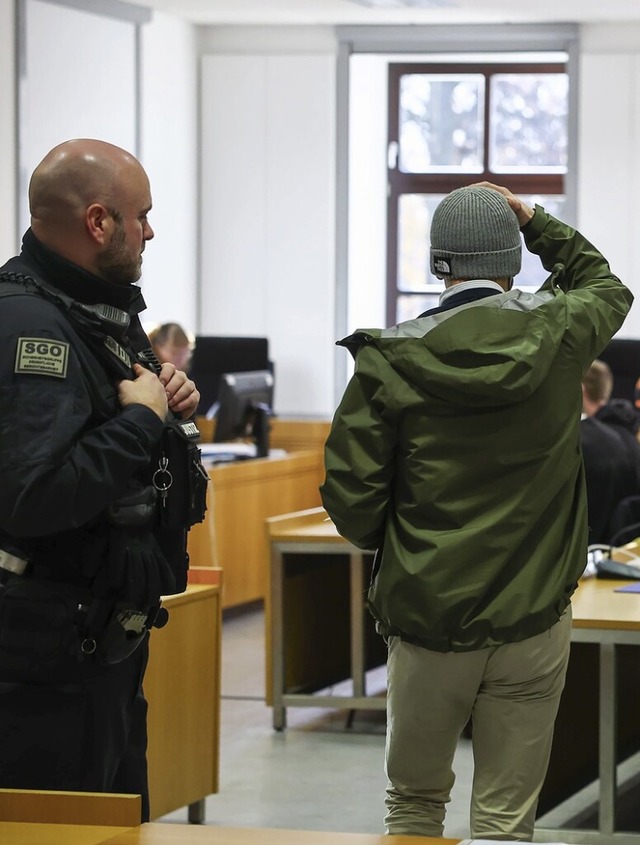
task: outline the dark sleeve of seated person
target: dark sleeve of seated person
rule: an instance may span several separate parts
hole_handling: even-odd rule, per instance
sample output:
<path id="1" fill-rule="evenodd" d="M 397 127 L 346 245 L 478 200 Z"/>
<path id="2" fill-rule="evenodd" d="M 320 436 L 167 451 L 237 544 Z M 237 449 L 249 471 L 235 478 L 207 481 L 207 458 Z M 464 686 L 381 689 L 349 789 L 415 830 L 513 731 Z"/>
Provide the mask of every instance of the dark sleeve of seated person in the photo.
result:
<path id="1" fill-rule="evenodd" d="M 638 492 L 636 467 L 629 459 L 628 449 L 619 433 L 612 427 L 593 417 L 589 417 L 581 422 L 581 436 L 586 479 L 589 527 L 589 544 L 609 543 L 611 531 L 610 527 L 611 517 L 618 503 L 624 498 Z"/>
<path id="2" fill-rule="evenodd" d="M 638 411 L 628 400 L 620 399 L 612 399 L 608 403 L 598 410 L 594 416 L 599 421 L 604 423 L 618 433 L 626 447 L 629 461 L 636 468 L 637 488 L 632 491 L 633 495 L 640 494 L 640 443 L 638 439 L 638 431 L 640 423 Z"/>

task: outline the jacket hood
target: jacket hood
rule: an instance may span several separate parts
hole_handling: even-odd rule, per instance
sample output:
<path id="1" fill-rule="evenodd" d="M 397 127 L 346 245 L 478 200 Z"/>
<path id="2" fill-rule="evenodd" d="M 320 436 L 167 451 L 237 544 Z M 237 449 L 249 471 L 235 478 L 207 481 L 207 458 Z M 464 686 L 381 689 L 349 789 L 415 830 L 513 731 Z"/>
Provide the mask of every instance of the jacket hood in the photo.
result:
<path id="1" fill-rule="evenodd" d="M 519 403 L 534 393 L 546 377 L 557 355 L 566 327 L 566 310 L 565 295 L 553 289 L 532 294 L 517 290 L 481 299 L 463 306 L 402 323 L 389 329 L 359 330 L 337 344 L 348 348 L 354 356 L 365 345 L 374 347 L 402 378 L 435 400 L 454 406 L 497 407 Z"/>

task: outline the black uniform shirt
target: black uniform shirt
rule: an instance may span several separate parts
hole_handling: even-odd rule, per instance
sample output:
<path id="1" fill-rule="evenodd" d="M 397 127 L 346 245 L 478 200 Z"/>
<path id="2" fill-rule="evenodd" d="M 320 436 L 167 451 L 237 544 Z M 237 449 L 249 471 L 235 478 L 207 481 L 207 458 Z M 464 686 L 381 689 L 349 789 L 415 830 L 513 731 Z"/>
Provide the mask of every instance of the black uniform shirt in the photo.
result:
<path id="1" fill-rule="evenodd" d="M 35 549 L 53 545 L 46 538 L 65 539 L 70 547 L 82 545 L 77 536 L 99 519 L 109 504 L 124 494 L 135 475 L 149 466 L 153 449 L 160 440 L 164 424 L 151 409 L 139 404 L 120 408 L 114 381 L 76 331 L 62 309 L 44 298 L 21 291 L 20 286 L 9 283 L 16 294 L 0 298 L 0 533 Z M 138 350 L 149 344 L 136 316 L 145 306 L 139 287 L 108 283 L 57 255 L 40 243 L 29 229 L 25 235 L 21 255 L 8 261 L 0 271 L 25 274 L 44 281 L 85 304 L 106 303 L 127 311 L 132 315 L 131 339 Z"/>

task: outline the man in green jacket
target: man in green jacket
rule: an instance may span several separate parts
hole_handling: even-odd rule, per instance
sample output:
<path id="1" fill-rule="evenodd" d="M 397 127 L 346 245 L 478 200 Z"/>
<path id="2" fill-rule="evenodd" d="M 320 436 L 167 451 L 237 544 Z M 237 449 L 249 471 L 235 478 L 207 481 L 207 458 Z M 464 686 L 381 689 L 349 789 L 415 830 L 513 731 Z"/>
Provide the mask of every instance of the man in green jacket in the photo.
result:
<path id="1" fill-rule="evenodd" d="M 387 330 L 359 330 L 339 343 L 353 353 L 357 366 L 335 415 L 326 447 L 326 478 L 321 490 L 324 506 L 342 535 L 361 549 L 377 550 L 368 603 L 389 648 L 386 762 L 387 782 L 387 833 L 440 836 L 454 778 L 452 760 L 461 731 L 472 718 L 475 769 L 471 806 L 471 836 L 531 840 L 538 797 L 547 769 L 555 719 L 569 655 L 572 594 L 586 563 L 587 511 L 579 428 L 582 374 L 622 324 L 633 299 L 602 256 L 581 234 L 536 206 L 534 211 L 505 188 L 484 182 L 451 192 L 434 211 L 431 232 L 431 269 L 446 285 L 438 307 Z M 521 231 L 528 249 L 539 256 L 550 277 L 536 294 L 511 289 L 521 265 Z"/>

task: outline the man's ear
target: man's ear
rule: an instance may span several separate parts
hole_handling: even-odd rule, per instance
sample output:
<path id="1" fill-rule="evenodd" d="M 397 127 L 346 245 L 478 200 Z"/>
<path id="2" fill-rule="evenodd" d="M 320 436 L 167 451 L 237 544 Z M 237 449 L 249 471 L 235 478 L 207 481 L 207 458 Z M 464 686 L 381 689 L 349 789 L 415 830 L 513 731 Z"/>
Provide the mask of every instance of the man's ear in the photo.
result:
<path id="1" fill-rule="evenodd" d="M 85 210 L 85 226 L 90 237 L 98 244 L 103 246 L 109 242 L 114 228 L 114 222 L 113 217 L 103 204 L 93 203 Z"/>

